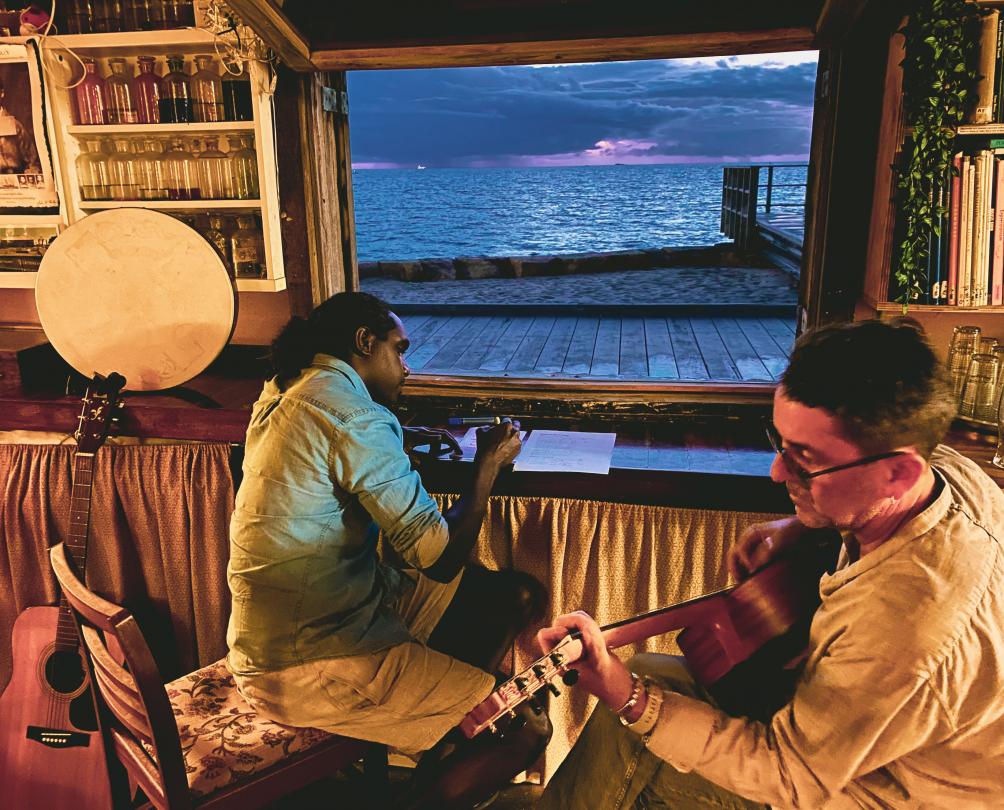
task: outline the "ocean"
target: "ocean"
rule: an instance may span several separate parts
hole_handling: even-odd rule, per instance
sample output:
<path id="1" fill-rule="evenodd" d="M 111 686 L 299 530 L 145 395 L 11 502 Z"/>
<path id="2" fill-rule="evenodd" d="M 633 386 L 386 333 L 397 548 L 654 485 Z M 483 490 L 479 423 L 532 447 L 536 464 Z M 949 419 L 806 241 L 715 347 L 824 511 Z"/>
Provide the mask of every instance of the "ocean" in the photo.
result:
<path id="1" fill-rule="evenodd" d="M 354 170 L 352 174 L 359 262 L 481 255 L 537 255 L 710 245 L 727 240 L 719 231 L 723 164 L 689 165 L 674 164 L 536 168 Z M 774 176 L 775 184 L 805 183 L 805 167 L 777 167 Z M 774 189 L 773 202 L 804 203 L 804 187 Z M 765 196 L 766 170 L 761 170 L 761 203 Z"/>

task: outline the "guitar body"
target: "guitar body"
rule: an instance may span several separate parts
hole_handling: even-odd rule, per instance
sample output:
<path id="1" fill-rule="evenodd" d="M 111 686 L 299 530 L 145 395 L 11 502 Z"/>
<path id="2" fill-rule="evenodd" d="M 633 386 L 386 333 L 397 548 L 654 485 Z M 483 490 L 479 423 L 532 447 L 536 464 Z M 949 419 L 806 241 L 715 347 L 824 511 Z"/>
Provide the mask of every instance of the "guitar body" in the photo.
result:
<path id="1" fill-rule="evenodd" d="M 56 607 L 28 607 L 18 616 L 12 632 L 13 666 L 12 678 L 0 699 L 0 804 L 19 810 L 47 810 L 66 807 L 75 810 L 110 810 L 112 805 L 102 738 L 97 728 L 89 685 L 78 652 L 58 651 L 55 644 L 60 609 Z"/>

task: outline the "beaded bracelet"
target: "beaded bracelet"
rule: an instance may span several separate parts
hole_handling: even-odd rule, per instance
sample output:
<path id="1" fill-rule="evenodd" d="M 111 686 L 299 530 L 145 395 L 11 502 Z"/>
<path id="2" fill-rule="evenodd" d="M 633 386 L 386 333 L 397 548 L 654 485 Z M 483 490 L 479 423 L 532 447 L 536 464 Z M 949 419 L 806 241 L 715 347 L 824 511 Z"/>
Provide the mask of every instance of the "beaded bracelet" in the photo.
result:
<path id="1" fill-rule="evenodd" d="M 633 672 L 631 672 L 632 689 L 629 697 L 625 703 L 618 709 L 614 713 L 623 720 L 623 715 L 636 705 L 641 696 L 643 689 L 643 684 L 641 678 Z"/>
<path id="2" fill-rule="evenodd" d="M 659 719 L 664 696 L 662 688 L 656 684 L 646 681 L 645 686 L 647 701 L 641 715 L 633 722 L 628 723 L 624 717 L 620 718 L 622 723 L 630 730 L 643 736 L 647 736 L 651 733 Z"/>

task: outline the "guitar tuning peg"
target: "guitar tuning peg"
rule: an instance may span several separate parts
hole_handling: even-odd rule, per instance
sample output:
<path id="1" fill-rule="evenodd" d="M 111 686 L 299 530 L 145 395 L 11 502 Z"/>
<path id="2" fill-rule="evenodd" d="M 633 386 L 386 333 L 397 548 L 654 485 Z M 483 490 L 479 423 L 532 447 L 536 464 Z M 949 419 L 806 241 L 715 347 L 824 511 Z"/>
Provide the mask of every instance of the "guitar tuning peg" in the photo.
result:
<path id="1" fill-rule="evenodd" d="M 567 686 L 573 686 L 578 682 L 579 674 L 576 669 L 567 669 L 562 674 L 562 681 Z"/>
<path id="2" fill-rule="evenodd" d="M 547 687 L 551 694 L 556 697 L 559 697 L 561 693 L 560 691 L 552 682 L 548 681 L 547 683 Z"/>

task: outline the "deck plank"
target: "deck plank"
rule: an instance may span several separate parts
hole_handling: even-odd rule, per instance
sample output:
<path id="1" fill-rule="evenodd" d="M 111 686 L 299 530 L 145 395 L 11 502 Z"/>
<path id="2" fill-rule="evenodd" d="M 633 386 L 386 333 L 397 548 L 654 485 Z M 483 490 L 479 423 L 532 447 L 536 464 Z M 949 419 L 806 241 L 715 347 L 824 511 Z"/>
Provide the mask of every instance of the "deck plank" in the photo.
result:
<path id="1" fill-rule="evenodd" d="M 774 377 L 768 370 L 735 320 L 731 318 L 714 318 L 713 322 L 741 378 L 745 381 L 771 381 Z"/>
<path id="2" fill-rule="evenodd" d="M 473 316 L 464 327 L 455 334 L 425 366 L 426 371 L 447 369 L 454 365 L 470 346 L 479 340 L 480 336 L 491 320 L 491 316 Z"/>
<path id="3" fill-rule="evenodd" d="M 450 371 L 463 371 L 475 373 L 480 365 L 493 350 L 497 342 L 508 328 L 514 318 L 510 316 L 493 316 L 488 324 L 479 337 L 479 341 L 472 343 L 451 368 Z"/>
<path id="4" fill-rule="evenodd" d="M 621 377 L 644 378 L 649 377 L 649 372 L 644 320 L 640 318 L 623 318 L 621 322 L 619 372 Z"/>
<path id="5" fill-rule="evenodd" d="M 616 317 L 605 317 L 600 319 L 589 374 L 593 376 L 613 377 L 618 375 L 619 371 L 620 340 L 621 332 L 621 319 Z"/>
<path id="6" fill-rule="evenodd" d="M 673 345 L 665 318 L 646 318 L 644 322 L 646 346 L 649 374 L 652 378 L 678 379 L 680 375 L 674 351 Z"/>
<path id="7" fill-rule="evenodd" d="M 407 363 L 413 371 L 418 371 L 424 368 L 454 337 L 458 333 L 473 319 L 469 316 L 448 318 L 447 322 L 435 331 L 433 335 L 425 339 L 413 352 L 409 352 L 406 356 Z"/>
<path id="8" fill-rule="evenodd" d="M 514 317 L 480 365 L 479 369 L 486 371 L 502 372 L 506 369 L 520 343 L 533 322 L 534 318 L 529 316 Z"/>
<path id="9" fill-rule="evenodd" d="M 702 357 L 711 379 L 720 380 L 740 380 L 739 375 L 712 319 L 708 318 L 690 318 L 691 325 Z"/>
<path id="10" fill-rule="evenodd" d="M 511 372 L 532 372 L 536 366 L 542 350 L 555 324 L 555 317 L 536 317 L 515 352 L 505 370 Z"/>
<path id="11" fill-rule="evenodd" d="M 709 380 L 713 378 L 704 362 L 689 319 L 672 317 L 666 319 L 668 329 L 672 342 L 676 361 L 681 379 L 688 380 Z"/>
<path id="12" fill-rule="evenodd" d="M 410 314 L 401 318 L 402 322 L 405 326 L 409 334 L 431 318 L 432 316 L 428 314 Z"/>
<path id="13" fill-rule="evenodd" d="M 563 373 L 570 375 L 580 375 L 589 374 L 600 319 L 589 317 L 579 317 L 564 361 Z"/>
<path id="14" fill-rule="evenodd" d="M 794 341 L 795 333 L 794 322 L 778 318 L 761 318 L 760 321 L 764 328 L 779 345 L 783 349 L 789 352 Z"/>
<path id="15" fill-rule="evenodd" d="M 578 318 L 574 316 L 557 316 L 554 326 L 541 352 L 537 362 L 536 371 L 542 374 L 557 374 L 561 373 L 575 330 Z"/>
<path id="16" fill-rule="evenodd" d="M 741 318 L 735 320 L 762 362 L 774 379 L 777 379 L 787 366 L 787 352 L 781 349 L 758 320 L 750 318 Z"/>

